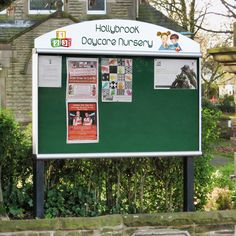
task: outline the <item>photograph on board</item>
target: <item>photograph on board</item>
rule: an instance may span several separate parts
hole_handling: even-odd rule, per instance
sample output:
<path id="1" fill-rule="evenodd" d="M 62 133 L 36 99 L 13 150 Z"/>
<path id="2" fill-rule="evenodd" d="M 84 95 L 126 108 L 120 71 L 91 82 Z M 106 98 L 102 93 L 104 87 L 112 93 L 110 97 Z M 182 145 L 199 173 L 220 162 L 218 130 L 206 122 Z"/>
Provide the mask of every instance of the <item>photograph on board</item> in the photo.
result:
<path id="1" fill-rule="evenodd" d="M 197 72 L 197 60 L 191 59 L 155 59 L 154 62 L 154 89 L 196 89 L 198 88 L 197 77 L 198 77 Z"/>
<path id="2" fill-rule="evenodd" d="M 89 100 L 89 101 L 93 100 L 95 101 L 97 100 L 97 96 L 98 72 L 98 60 L 95 58 L 68 58 L 67 61 L 67 98 L 70 99 Z"/>
<path id="3" fill-rule="evenodd" d="M 67 143 L 85 143 L 98 142 L 98 135 L 97 108 L 97 104 L 95 103 L 86 103 L 72 102 L 68 102 L 67 105 Z"/>

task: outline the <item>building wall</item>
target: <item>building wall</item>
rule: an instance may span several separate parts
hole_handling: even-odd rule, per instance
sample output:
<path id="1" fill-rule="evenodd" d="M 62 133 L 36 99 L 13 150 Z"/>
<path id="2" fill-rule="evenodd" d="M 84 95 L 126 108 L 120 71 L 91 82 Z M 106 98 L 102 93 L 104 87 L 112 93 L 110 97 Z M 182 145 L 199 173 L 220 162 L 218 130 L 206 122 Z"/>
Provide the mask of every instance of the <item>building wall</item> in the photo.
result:
<path id="1" fill-rule="evenodd" d="M 75 23 L 69 19 L 62 19 L 52 18 L 39 25 L 39 26 L 29 31 L 16 39 L 12 43 L 12 55 L 10 65 L 8 69 L 5 83 L 6 93 L 5 95 L 6 99 L 6 107 L 12 109 L 17 120 L 21 122 L 27 122 L 31 121 L 31 113 L 32 105 L 31 107 L 32 89 L 32 76 L 30 66 L 31 68 L 31 58 L 32 50 L 35 38 L 45 33 L 60 27 L 70 24 Z"/>
<path id="2" fill-rule="evenodd" d="M 86 12 L 86 0 L 72 0 L 68 1 L 64 0 L 64 11 L 70 14 L 74 17 L 83 20 L 87 20 L 99 18 L 111 18 L 132 19 L 136 19 L 136 0 L 106 0 L 107 2 L 107 14 L 103 15 L 87 15 Z M 37 18 L 40 15 L 30 15 L 28 12 L 28 5 L 30 0 L 17 0 L 11 6 L 12 10 L 8 11 L 8 18 L 11 19 L 18 20 L 22 20 L 31 19 L 35 17 Z"/>
<path id="3" fill-rule="evenodd" d="M 219 85 L 219 96 L 223 97 L 223 96 L 227 95 L 232 96 L 234 95 L 234 84 L 226 84 L 224 85 Z"/>
<path id="4" fill-rule="evenodd" d="M 0 47 L 0 63 L 4 61 L 7 62 L 2 71 L 0 69 L 0 107 L 6 107 L 12 110 L 17 120 L 21 122 L 27 122 L 31 121 L 32 83 L 31 64 L 31 54 L 35 38 L 47 32 L 66 25 L 74 23 L 71 19 L 52 18 L 32 29 L 13 40 L 8 46 L 7 50 Z M 107 0 L 107 15 L 86 15 L 86 0 L 71 0 L 69 1 L 65 1 L 64 10 L 74 17 L 80 20 L 87 20 L 103 18 L 135 19 L 136 8 L 135 4 L 137 0 Z M 46 16 L 34 15 L 28 15 L 28 0 L 16 0 L 11 6 L 5 19 L 10 20 L 17 20 L 40 19 Z M 0 21 L 1 21 L 3 16 L 1 16 Z"/>

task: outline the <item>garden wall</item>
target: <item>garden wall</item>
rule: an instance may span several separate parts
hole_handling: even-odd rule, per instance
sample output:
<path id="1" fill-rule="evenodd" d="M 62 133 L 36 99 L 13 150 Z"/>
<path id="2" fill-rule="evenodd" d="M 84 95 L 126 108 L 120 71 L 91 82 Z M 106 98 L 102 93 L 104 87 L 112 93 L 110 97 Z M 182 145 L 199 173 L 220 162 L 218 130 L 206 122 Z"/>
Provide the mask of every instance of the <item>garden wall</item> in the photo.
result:
<path id="1" fill-rule="evenodd" d="M 235 229 L 236 223 L 236 210 L 229 211 L 199 212 L 174 213 L 131 215 L 113 215 L 90 218 L 89 217 L 73 218 L 40 219 L 32 220 L 0 220 L 0 236 L 78 236 L 93 236 L 120 235 L 124 236 L 165 235 L 189 235 L 193 236 L 198 235 L 236 235 Z"/>

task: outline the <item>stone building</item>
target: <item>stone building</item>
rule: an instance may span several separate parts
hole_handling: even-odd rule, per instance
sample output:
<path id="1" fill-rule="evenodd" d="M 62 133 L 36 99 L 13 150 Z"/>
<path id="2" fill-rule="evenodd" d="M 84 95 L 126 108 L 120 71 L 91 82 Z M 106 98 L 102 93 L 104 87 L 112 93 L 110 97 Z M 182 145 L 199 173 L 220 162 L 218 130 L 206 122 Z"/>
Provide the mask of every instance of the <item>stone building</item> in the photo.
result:
<path id="1" fill-rule="evenodd" d="M 219 81 L 218 83 L 219 89 L 219 95 L 220 97 L 224 97 L 226 95 L 230 96 L 234 96 L 235 91 L 235 87 L 236 75 L 231 75 L 228 77 L 224 78 L 224 79 Z"/>
<path id="2" fill-rule="evenodd" d="M 107 19 L 111 18 L 137 20 L 143 21 L 159 25 L 180 32 L 184 32 L 185 30 L 151 6 L 148 1 L 140 0 L 65 0 L 61 1 L 51 0 L 16 0 L 6 9 L 0 13 L 0 107 L 11 109 L 18 121 L 26 123 L 31 121 L 32 75 L 31 64 L 31 56 L 35 38 L 45 33 L 64 26 L 77 22 L 88 20 L 101 19 Z"/>

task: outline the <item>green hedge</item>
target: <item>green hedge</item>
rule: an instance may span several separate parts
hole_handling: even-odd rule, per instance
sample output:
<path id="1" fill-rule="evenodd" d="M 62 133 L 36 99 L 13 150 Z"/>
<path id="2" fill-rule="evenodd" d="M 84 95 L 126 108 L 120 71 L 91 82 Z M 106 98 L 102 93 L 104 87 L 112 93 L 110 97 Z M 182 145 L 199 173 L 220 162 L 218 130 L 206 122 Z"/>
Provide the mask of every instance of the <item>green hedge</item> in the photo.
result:
<path id="1" fill-rule="evenodd" d="M 95 159 L 85 160 L 53 160 L 45 162 L 45 214 L 47 218 L 58 217 L 97 216 L 111 214 L 171 212 L 176 211 L 182 211 L 183 207 L 183 165 L 182 158 L 178 157 L 166 158 L 168 157 L 150 158 L 142 157 L 144 158 Z M 32 217 L 32 174 L 30 126 L 24 129 L 18 125 L 8 111 L 1 111 L 1 117 L 6 117 L 0 120 L 0 124 L 3 128 L 7 119 L 11 125 L 11 128 L 2 129 L 2 135 L 9 137 L 10 142 L 5 142 L 4 146 L 2 183 L 4 196 L 4 205 L 9 216 L 18 219 Z M 206 201 L 206 194 L 210 191 L 211 177 L 210 155 L 213 144 L 217 139 L 219 134 L 217 124 L 220 115 L 217 111 L 205 108 L 202 113 L 203 115 L 203 143 L 204 155 L 195 159 L 195 199 L 196 209 L 202 209 Z"/>

